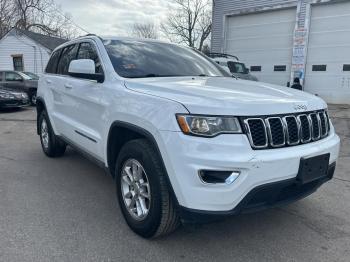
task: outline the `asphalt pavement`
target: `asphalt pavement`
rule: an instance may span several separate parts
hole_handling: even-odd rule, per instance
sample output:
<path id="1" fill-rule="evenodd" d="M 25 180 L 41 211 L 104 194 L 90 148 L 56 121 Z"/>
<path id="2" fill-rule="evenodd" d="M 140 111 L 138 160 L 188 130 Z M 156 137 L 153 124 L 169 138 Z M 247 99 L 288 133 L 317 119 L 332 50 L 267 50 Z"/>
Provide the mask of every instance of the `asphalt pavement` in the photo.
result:
<path id="1" fill-rule="evenodd" d="M 282 208 L 272 209 L 257 213 L 232 217 L 220 222 L 198 226 L 182 227 L 170 236 L 155 240 L 145 240 L 136 235 L 127 227 L 117 204 L 113 180 L 101 169 L 71 149 L 61 158 L 49 159 L 42 152 L 35 127 L 36 114 L 34 108 L 0 111 L 0 261 L 137 261 L 260 261 L 350 261 L 350 176 L 348 171 L 350 167 L 350 108 L 345 106 L 330 106 L 333 122 L 342 139 L 341 154 L 334 179 L 324 185 L 316 193 L 305 199 Z"/>

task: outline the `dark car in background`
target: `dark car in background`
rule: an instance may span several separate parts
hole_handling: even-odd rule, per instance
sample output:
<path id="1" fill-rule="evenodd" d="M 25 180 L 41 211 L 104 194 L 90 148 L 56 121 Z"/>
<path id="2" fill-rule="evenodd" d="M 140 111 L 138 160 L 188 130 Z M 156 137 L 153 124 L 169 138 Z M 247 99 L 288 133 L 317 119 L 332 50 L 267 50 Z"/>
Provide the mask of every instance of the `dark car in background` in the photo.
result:
<path id="1" fill-rule="evenodd" d="M 10 90 L 5 88 L 0 84 L 0 109 L 3 108 L 10 108 L 28 106 L 30 103 L 29 97 L 28 97 L 27 93 L 23 92 Z"/>
<path id="2" fill-rule="evenodd" d="M 36 105 L 36 97 L 38 80 L 22 72 L 14 71 L 0 71 L 0 86 L 8 90 L 11 90 L 17 92 L 24 92 L 27 94 L 32 105 Z"/>

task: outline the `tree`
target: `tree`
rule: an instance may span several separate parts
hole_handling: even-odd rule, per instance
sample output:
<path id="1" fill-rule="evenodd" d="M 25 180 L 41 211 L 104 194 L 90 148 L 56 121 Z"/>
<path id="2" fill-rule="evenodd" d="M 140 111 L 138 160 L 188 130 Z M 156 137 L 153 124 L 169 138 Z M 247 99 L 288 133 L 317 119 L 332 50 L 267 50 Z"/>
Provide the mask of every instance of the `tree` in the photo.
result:
<path id="1" fill-rule="evenodd" d="M 13 11 L 11 7 L 11 3 L 10 0 L 1 0 L 0 3 L 0 38 L 4 35 L 11 29 L 11 25 L 9 21 L 10 21 L 12 16 L 13 16 Z"/>
<path id="2" fill-rule="evenodd" d="M 52 36 L 56 36 L 64 38 L 69 38 L 77 35 L 78 32 L 77 27 L 73 26 L 71 19 L 68 14 L 63 14 L 60 8 L 55 4 L 54 0 L 0 0 L 0 36 L 2 36 L 6 33 L 13 27 L 25 30 L 28 30 Z"/>
<path id="3" fill-rule="evenodd" d="M 132 35 L 136 37 L 141 38 L 157 39 L 158 37 L 158 29 L 156 25 L 152 23 L 147 23 L 143 24 L 139 23 L 135 23 L 133 26 L 132 31 Z"/>
<path id="4" fill-rule="evenodd" d="M 166 36 L 172 41 L 175 41 L 179 43 L 183 43 L 191 47 L 196 47 L 198 50 L 202 50 L 205 43 L 208 39 L 210 35 L 212 27 L 211 10 L 211 4 L 209 0 L 174 0 L 176 8 L 175 11 L 169 14 L 166 22 L 161 25 L 161 29 Z"/>

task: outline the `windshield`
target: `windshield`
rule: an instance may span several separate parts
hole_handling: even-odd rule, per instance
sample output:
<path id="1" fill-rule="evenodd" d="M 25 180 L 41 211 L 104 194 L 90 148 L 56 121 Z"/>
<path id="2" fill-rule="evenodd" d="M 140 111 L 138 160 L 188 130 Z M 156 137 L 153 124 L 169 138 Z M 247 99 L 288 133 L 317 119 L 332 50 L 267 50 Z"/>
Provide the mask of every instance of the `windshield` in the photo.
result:
<path id="1" fill-rule="evenodd" d="M 33 80 L 38 80 L 39 78 L 40 77 L 35 74 L 30 72 L 22 72 L 31 78 Z"/>
<path id="2" fill-rule="evenodd" d="M 15 72 L 18 74 L 24 79 L 27 80 L 31 80 L 31 77 L 26 74 L 25 74 L 22 72 Z"/>
<path id="3" fill-rule="evenodd" d="M 227 62 L 227 63 L 231 73 L 236 73 L 247 74 L 247 70 L 244 64 L 242 63 L 230 61 Z"/>
<path id="4" fill-rule="evenodd" d="M 152 42 L 132 40 L 105 40 L 104 43 L 108 54 L 115 70 L 120 76 L 128 78 L 157 77 L 188 76 L 229 76 L 220 67 L 200 53 L 191 49 L 171 44 L 156 42 Z"/>

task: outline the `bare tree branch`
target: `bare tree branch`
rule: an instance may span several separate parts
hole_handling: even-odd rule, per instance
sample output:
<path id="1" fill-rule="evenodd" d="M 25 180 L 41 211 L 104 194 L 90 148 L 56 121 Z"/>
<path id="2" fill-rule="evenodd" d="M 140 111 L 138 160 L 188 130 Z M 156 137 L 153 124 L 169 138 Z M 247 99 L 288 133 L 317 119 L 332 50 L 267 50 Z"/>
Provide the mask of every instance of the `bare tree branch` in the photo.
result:
<path id="1" fill-rule="evenodd" d="M 174 0 L 178 9 L 172 11 L 172 13 L 169 13 L 167 20 L 161 24 L 161 29 L 164 34 L 172 41 L 186 44 L 191 47 L 195 47 L 200 50 L 202 50 L 205 42 L 209 39 L 211 32 L 212 25 L 211 16 L 211 5 L 209 0 Z"/>
<path id="2" fill-rule="evenodd" d="M 62 14 L 60 7 L 55 4 L 54 0 L 0 0 L 0 37 L 9 31 L 13 27 L 25 30 L 29 30 L 40 33 L 52 36 L 56 36 L 69 39 L 78 35 L 77 27 L 72 24 L 71 18 L 67 15 Z"/>
<path id="3" fill-rule="evenodd" d="M 135 23 L 133 26 L 132 31 L 132 35 L 136 37 L 141 38 L 157 39 L 158 37 L 158 30 L 156 25 L 152 23 L 139 24 L 141 23 Z"/>

